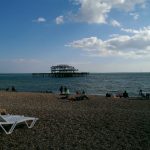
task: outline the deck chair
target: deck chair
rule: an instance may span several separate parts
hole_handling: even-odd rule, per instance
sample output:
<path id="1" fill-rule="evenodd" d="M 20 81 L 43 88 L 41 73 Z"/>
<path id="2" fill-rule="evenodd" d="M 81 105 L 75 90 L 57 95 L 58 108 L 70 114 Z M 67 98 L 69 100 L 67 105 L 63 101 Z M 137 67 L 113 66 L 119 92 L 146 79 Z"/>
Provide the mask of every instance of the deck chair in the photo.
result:
<path id="1" fill-rule="evenodd" d="M 18 115 L 0 115 L 0 126 L 6 134 L 11 134 L 15 128 L 19 123 L 24 123 L 26 124 L 28 128 L 32 128 L 35 124 L 38 119 L 38 118 L 31 117 L 27 117 Z M 10 128 L 8 130 L 8 132 L 5 127 L 8 125 L 10 125 Z"/>

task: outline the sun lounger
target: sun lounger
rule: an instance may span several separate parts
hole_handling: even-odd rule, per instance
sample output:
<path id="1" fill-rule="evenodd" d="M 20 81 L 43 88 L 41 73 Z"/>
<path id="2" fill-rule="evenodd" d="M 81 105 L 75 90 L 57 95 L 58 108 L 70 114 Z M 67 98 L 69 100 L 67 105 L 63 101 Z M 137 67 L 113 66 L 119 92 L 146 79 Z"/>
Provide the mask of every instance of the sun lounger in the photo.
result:
<path id="1" fill-rule="evenodd" d="M 0 115 L 0 126 L 4 131 L 6 134 L 11 134 L 15 128 L 19 123 L 24 123 L 26 124 L 28 128 L 32 128 L 35 124 L 38 119 L 38 118 L 31 117 L 27 117 L 18 115 Z M 6 125 L 10 125 L 11 126 L 9 130 L 7 131 L 5 128 Z"/>

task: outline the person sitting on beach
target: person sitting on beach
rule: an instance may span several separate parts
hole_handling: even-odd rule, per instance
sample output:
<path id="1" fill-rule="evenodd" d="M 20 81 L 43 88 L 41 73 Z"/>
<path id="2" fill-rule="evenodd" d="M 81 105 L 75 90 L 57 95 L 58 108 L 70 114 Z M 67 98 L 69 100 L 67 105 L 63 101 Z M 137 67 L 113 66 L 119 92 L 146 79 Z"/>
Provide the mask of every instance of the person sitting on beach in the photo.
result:
<path id="1" fill-rule="evenodd" d="M 86 95 L 84 89 L 82 92 L 81 98 L 82 96 L 82 99 L 85 99 L 83 98 L 88 99 L 88 96 Z"/>
<path id="2" fill-rule="evenodd" d="M 116 98 L 119 98 L 117 97 L 122 98 L 123 97 L 123 93 L 120 93 L 120 92 L 116 94 Z"/>
<path id="3" fill-rule="evenodd" d="M 9 91 L 9 88 L 4 89 L 7 91 Z"/>
<path id="4" fill-rule="evenodd" d="M 80 100 L 80 94 L 81 96 L 80 91 L 76 91 L 75 99 L 78 100 Z"/>
<path id="5" fill-rule="evenodd" d="M 12 86 L 12 92 L 16 92 L 16 90 L 14 86 Z"/>
<path id="6" fill-rule="evenodd" d="M 76 91 L 76 98 L 75 96 L 76 100 L 83 100 L 85 99 L 83 98 L 88 99 L 88 96 L 86 95 L 84 90 L 83 89 L 82 94 L 78 91 Z"/>
<path id="7" fill-rule="evenodd" d="M 0 109 L 0 115 L 6 115 L 7 114 L 6 109 Z"/>
<path id="8" fill-rule="evenodd" d="M 124 98 L 128 98 L 129 97 L 127 92 L 125 91 L 124 90 L 123 96 Z"/>
<path id="9" fill-rule="evenodd" d="M 110 93 L 106 93 L 106 97 L 111 97 L 111 94 Z"/>
<path id="10" fill-rule="evenodd" d="M 72 96 L 69 96 L 67 99 L 71 101 L 76 101 L 80 100 L 89 99 L 87 95 L 86 96 L 84 89 L 81 94 L 80 91 L 76 91 L 76 94 Z"/>

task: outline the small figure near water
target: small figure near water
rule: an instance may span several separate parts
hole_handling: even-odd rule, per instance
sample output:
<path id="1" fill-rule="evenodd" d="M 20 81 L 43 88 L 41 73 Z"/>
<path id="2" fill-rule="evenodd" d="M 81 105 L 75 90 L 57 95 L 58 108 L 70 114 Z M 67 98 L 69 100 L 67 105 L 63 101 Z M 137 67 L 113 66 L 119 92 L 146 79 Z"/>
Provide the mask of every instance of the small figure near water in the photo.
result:
<path id="1" fill-rule="evenodd" d="M 87 95 L 86 95 L 84 90 L 83 89 L 82 94 L 80 91 L 76 91 L 75 101 L 76 100 L 80 100 L 89 99 Z"/>
<path id="2" fill-rule="evenodd" d="M 126 90 L 124 92 L 120 92 L 116 94 L 116 98 L 129 98 L 129 96 Z"/>
<path id="3" fill-rule="evenodd" d="M 146 93 L 146 99 L 149 99 L 150 97 L 150 93 Z"/>
<path id="4" fill-rule="evenodd" d="M 124 90 L 123 96 L 124 98 L 128 98 L 129 97 L 127 92 L 125 91 Z"/>
<path id="5" fill-rule="evenodd" d="M 12 86 L 11 90 L 13 91 L 11 92 L 16 92 L 16 90 L 14 86 Z"/>
<path id="6" fill-rule="evenodd" d="M 61 86 L 59 90 L 61 95 L 62 93 L 63 95 L 63 86 Z"/>
<path id="7" fill-rule="evenodd" d="M 142 96 L 143 92 L 142 94 L 142 89 L 139 90 L 139 95 Z"/>
<path id="8" fill-rule="evenodd" d="M 123 97 L 123 93 L 121 92 L 120 92 L 116 94 L 116 97 L 121 98 Z"/>
<path id="9" fill-rule="evenodd" d="M 88 99 L 89 99 L 84 90 L 83 89 L 82 93 L 81 97 L 82 95 L 82 99 L 85 99 L 83 98 Z"/>
<path id="10" fill-rule="evenodd" d="M 65 85 L 64 90 L 64 94 L 67 94 L 67 87 Z"/>
<path id="11" fill-rule="evenodd" d="M 106 97 L 111 97 L 111 94 L 110 93 L 106 93 Z"/>
<path id="12" fill-rule="evenodd" d="M 12 86 L 10 89 L 9 87 L 5 89 L 5 91 L 16 92 L 16 90 L 15 86 Z"/>
<path id="13" fill-rule="evenodd" d="M 61 95 L 64 95 L 59 98 L 62 99 L 66 99 L 72 101 L 76 101 L 80 100 L 89 99 L 84 90 L 82 92 L 78 91 L 76 91 L 75 95 L 72 95 L 71 97 L 69 89 L 66 87 L 65 93 Z"/>
<path id="14" fill-rule="evenodd" d="M 69 89 L 67 88 L 65 93 L 66 97 L 67 99 L 70 93 Z"/>
<path id="15" fill-rule="evenodd" d="M 4 89 L 7 91 L 9 91 L 9 88 Z"/>
<path id="16" fill-rule="evenodd" d="M 150 93 L 148 92 L 144 92 L 143 94 L 143 92 L 140 88 L 139 95 L 140 96 L 145 99 L 149 99 L 150 97 Z"/>
<path id="17" fill-rule="evenodd" d="M 145 99 L 145 94 L 143 92 L 141 88 L 139 91 L 139 96 L 144 97 Z"/>
<path id="18" fill-rule="evenodd" d="M 65 87 L 61 86 L 59 90 L 60 91 L 60 95 L 64 95 L 64 96 L 60 98 L 62 99 L 67 99 L 70 94 L 69 87 L 68 89 L 65 85 Z"/>

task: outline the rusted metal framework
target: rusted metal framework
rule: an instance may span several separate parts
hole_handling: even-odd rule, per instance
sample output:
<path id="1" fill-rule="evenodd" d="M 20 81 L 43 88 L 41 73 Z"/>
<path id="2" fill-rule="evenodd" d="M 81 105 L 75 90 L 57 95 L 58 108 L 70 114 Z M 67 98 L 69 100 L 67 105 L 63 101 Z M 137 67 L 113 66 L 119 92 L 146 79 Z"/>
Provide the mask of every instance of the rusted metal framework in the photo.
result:
<path id="1" fill-rule="evenodd" d="M 32 73 L 32 75 L 36 77 L 40 76 L 45 77 L 56 77 L 60 78 L 65 77 L 76 77 L 85 76 L 89 74 L 88 72 L 78 72 L 78 68 L 77 70 L 76 68 L 72 66 L 66 65 L 62 64 L 64 65 L 60 65 L 52 66 L 51 69 L 51 73 Z"/>
<path id="2" fill-rule="evenodd" d="M 57 66 L 52 66 L 51 69 L 51 73 L 74 73 L 78 71 L 78 69 L 75 69 L 75 67 L 67 65 L 55 65 Z"/>

